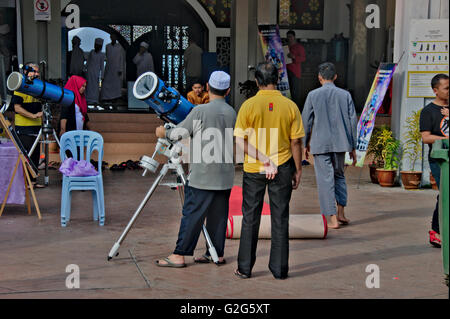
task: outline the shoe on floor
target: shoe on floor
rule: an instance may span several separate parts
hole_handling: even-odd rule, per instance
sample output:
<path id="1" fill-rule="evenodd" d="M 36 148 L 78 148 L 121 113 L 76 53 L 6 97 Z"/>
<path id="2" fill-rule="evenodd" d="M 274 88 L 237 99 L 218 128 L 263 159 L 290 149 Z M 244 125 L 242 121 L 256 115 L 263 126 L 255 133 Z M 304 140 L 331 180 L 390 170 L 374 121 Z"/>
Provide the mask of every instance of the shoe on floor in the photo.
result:
<path id="1" fill-rule="evenodd" d="M 198 258 L 194 258 L 194 262 L 197 263 L 214 263 L 214 262 L 211 256 L 205 254 L 201 256 L 203 257 Z M 217 265 L 221 265 L 226 264 L 226 260 L 224 258 L 223 260 L 218 262 Z"/>
<path id="2" fill-rule="evenodd" d="M 441 241 L 440 239 L 436 237 L 437 232 L 436 232 L 432 230 L 430 231 L 429 232 L 429 241 L 431 245 L 437 248 L 441 248 Z"/>
<path id="3" fill-rule="evenodd" d="M 155 261 L 155 264 L 160 267 L 178 268 L 182 268 L 186 267 L 186 265 L 185 263 L 181 264 L 177 264 L 173 262 L 167 257 L 163 259 L 167 264 L 163 264 L 159 263 L 159 260 Z"/>
<path id="4" fill-rule="evenodd" d="M 236 269 L 234 273 L 236 276 L 242 279 L 248 279 L 252 277 L 249 275 L 244 274 L 239 271 L 239 269 Z"/>

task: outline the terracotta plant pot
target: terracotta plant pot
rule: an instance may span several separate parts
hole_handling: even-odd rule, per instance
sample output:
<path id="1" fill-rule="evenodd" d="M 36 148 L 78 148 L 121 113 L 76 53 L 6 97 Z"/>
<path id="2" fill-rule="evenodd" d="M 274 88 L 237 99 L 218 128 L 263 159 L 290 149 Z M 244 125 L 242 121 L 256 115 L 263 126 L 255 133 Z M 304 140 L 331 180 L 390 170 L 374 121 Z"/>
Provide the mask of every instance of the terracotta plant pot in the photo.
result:
<path id="1" fill-rule="evenodd" d="M 401 176 L 403 187 L 408 190 L 409 189 L 418 189 L 421 182 L 422 172 L 412 171 L 401 171 Z"/>
<path id="2" fill-rule="evenodd" d="M 431 172 L 430 173 L 430 182 L 433 190 L 439 190 L 437 183 L 433 176 Z"/>
<path id="3" fill-rule="evenodd" d="M 380 183 L 378 181 L 378 177 L 377 166 L 373 164 L 371 164 L 370 166 L 369 164 L 370 174 L 370 178 L 372 183 L 376 184 Z"/>
<path id="4" fill-rule="evenodd" d="M 378 175 L 378 179 L 380 186 L 385 187 L 393 187 L 395 182 L 396 174 L 397 173 L 396 170 L 391 170 L 377 169 Z"/>

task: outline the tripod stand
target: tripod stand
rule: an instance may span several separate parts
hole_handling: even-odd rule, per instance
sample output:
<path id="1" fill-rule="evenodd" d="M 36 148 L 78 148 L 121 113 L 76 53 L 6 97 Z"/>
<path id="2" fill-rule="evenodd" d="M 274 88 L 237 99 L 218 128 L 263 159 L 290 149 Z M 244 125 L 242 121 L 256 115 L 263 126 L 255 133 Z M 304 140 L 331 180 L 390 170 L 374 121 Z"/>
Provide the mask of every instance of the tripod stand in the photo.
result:
<path id="1" fill-rule="evenodd" d="M 48 186 L 49 182 L 48 168 L 49 160 L 49 145 L 55 141 L 49 139 L 50 135 L 53 135 L 59 147 L 60 143 L 58 138 L 56 132 L 52 126 L 51 121 L 52 121 L 52 117 L 49 104 L 45 103 L 43 107 L 43 121 L 42 126 L 34 143 L 28 154 L 30 157 L 37 145 L 40 141 L 44 146 L 44 150 L 45 158 L 44 160 L 45 164 L 45 168 L 44 181 L 46 186 Z"/>
<path id="2" fill-rule="evenodd" d="M 178 177 L 181 182 L 182 186 L 178 188 L 182 205 L 184 204 L 184 194 L 183 189 L 186 184 L 186 180 L 184 175 L 184 171 L 181 164 L 181 158 L 179 157 L 180 147 L 171 143 L 164 139 L 159 139 L 154 153 L 151 159 L 145 155 L 141 159 L 140 164 L 145 170 L 143 174 L 145 176 L 148 170 L 155 172 L 159 165 L 159 163 L 153 159 L 157 152 L 161 149 L 163 154 L 169 157 L 168 163 L 164 164 L 157 177 L 141 203 L 118 240 L 113 246 L 108 255 L 107 260 L 111 260 L 114 256 L 118 256 L 118 250 L 144 207 L 158 186 L 169 170 L 175 171 Z M 203 225 L 202 229 L 210 255 L 215 263 L 218 264 L 219 260 L 217 253 L 208 233 L 205 225 Z"/>

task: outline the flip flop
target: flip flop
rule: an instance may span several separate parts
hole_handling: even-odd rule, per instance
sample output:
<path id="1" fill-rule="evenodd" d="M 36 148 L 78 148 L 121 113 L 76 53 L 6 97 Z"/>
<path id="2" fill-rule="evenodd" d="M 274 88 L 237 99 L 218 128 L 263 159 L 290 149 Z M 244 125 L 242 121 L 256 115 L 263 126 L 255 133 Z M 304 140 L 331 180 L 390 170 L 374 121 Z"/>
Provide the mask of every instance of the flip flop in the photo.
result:
<path id="1" fill-rule="evenodd" d="M 349 222 L 347 221 L 339 220 L 338 218 L 338 222 L 342 224 L 343 225 L 349 225 Z"/>
<path id="2" fill-rule="evenodd" d="M 242 279 L 248 279 L 252 276 L 248 275 L 247 275 L 240 273 L 238 269 L 236 269 L 234 273 L 236 276 Z"/>
<path id="3" fill-rule="evenodd" d="M 194 262 L 197 263 L 205 263 L 203 264 L 210 263 L 214 263 L 212 257 L 205 254 L 200 258 L 196 259 L 197 258 L 194 258 Z M 223 260 L 218 262 L 217 265 L 221 265 L 226 264 L 226 260 L 224 258 Z"/>
<path id="4" fill-rule="evenodd" d="M 159 263 L 159 260 L 155 261 L 155 264 L 159 267 L 179 268 L 183 268 L 187 266 L 186 265 L 185 263 L 181 264 L 177 264 L 172 262 L 168 257 L 164 258 L 163 260 L 168 263 L 167 264 L 163 264 Z"/>
<path id="5" fill-rule="evenodd" d="M 46 188 L 46 186 L 42 184 L 34 183 L 33 186 L 34 189 L 41 188 Z M 28 188 L 30 189 L 29 186 Z"/>

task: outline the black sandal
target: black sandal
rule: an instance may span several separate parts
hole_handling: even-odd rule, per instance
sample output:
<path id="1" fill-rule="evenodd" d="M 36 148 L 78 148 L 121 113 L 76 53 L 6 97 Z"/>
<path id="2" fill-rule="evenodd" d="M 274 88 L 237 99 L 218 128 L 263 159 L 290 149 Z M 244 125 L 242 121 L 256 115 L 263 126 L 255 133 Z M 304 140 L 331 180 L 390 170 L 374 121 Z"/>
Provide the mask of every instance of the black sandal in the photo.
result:
<path id="1" fill-rule="evenodd" d="M 194 258 L 194 262 L 197 263 L 214 263 L 212 257 L 205 254 L 200 258 L 196 259 L 197 258 Z M 224 258 L 222 261 L 219 261 L 218 260 L 217 265 L 221 265 L 226 264 L 226 260 Z"/>
<path id="2" fill-rule="evenodd" d="M 241 279 L 248 279 L 252 277 L 249 275 L 247 275 L 240 273 L 238 269 L 236 269 L 234 273 L 235 275 Z"/>

